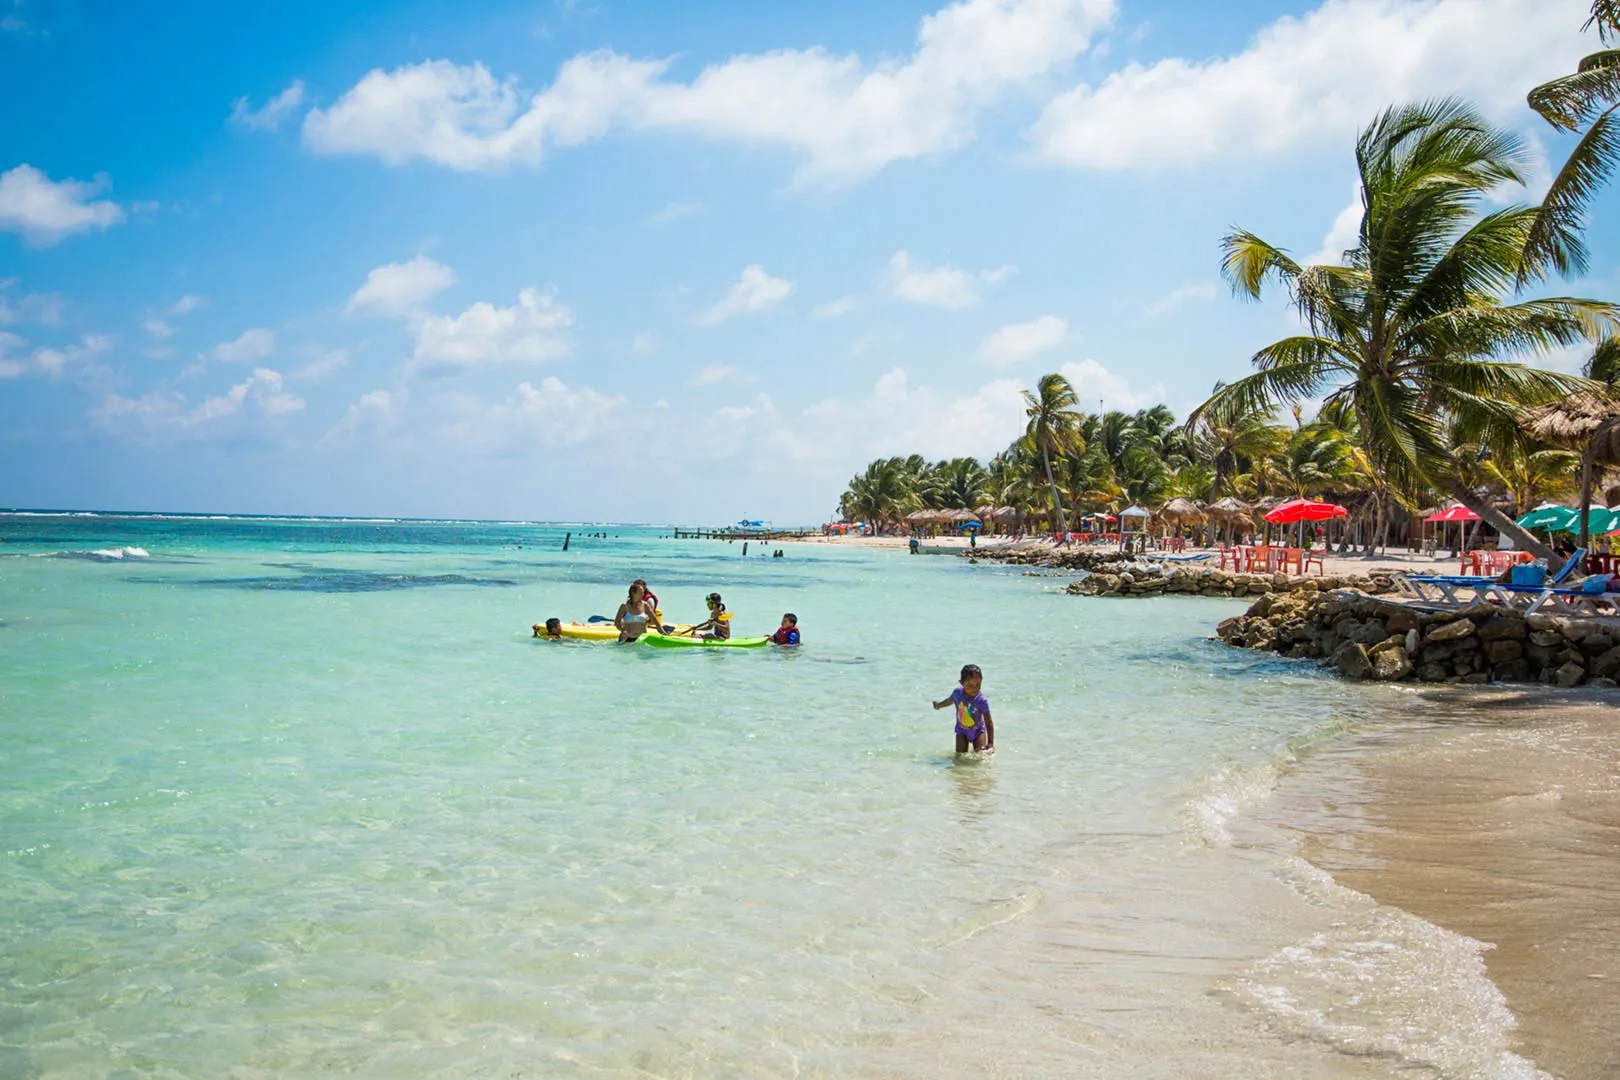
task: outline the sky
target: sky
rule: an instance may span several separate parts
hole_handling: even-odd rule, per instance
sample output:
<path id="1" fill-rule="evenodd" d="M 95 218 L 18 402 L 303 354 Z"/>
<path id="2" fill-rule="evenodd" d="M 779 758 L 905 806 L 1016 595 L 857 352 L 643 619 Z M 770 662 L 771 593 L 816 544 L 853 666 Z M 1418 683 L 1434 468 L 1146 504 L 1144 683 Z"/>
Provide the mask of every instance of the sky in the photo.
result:
<path id="1" fill-rule="evenodd" d="M 752 517 L 793 524 L 828 520 L 849 477 L 878 455 L 992 456 L 1023 428 L 1021 391 L 1049 370 L 1067 375 L 1087 410 L 1169 405 L 1181 415 L 1297 323 L 1284 302 L 1240 303 L 1219 277 L 1219 238 L 1238 225 L 1312 261 L 1335 261 L 1359 224 L 1352 151 L 1355 133 L 1389 104 L 1455 94 L 1526 138 L 1533 159 L 1521 199 L 1537 197 L 1570 145 L 1525 108 L 1524 93 L 1595 48 L 1582 0 L 897 0 L 759 4 L 730 0 L 538 0 L 121 4 L 83 0 L 0 0 L 0 349 L 0 507 L 717 523 Z M 1591 273 L 1556 292 L 1620 299 L 1619 196 L 1609 190 L 1590 215 Z M 1573 371 L 1581 358 L 1572 350 L 1533 361 Z"/>

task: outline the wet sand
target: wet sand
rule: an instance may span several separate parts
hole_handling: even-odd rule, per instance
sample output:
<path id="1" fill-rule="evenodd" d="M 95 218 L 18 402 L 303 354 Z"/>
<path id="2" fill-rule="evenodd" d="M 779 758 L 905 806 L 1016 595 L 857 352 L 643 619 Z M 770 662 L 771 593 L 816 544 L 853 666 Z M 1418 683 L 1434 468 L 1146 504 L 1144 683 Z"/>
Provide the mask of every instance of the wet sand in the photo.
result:
<path id="1" fill-rule="evenodd" d="M 1511 1048 L 1552 1075 L 1574 1080 L 1620 1077 L 1620 882 L 1620 710 L 1586 694 L 1488 690 L 1413 693 L 1410 715 L 1425 719 L 1355 735 L 1309 759 L 1280 786 L 1273 813 L 1304 827 L 1301 854 L 1346 886 L 1485 944 L 1485 969 L 1518 1020 Z"/>

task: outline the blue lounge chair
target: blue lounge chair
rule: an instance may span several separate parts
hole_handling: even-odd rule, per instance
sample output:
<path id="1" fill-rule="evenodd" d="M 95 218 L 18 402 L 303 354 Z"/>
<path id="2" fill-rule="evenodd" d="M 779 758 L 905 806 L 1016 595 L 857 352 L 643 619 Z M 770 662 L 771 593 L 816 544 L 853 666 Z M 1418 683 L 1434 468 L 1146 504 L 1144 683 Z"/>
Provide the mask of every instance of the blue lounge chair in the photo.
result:
<path id="1" fill-rule="evenodd" d="M 1490 597 L 1510 607 L 1519 607 L 1523 597 L 1525 614 L 1534 613 L 1547 604 L 1572 613 L 1583 614 L 1609 613 L 1599 610 L 1606 607 L 1613 611 L 1613 604 L 1605 600 L 1603 593 L 1586 593 L 1583 589 L 1560 587 L 1584 561 L 1586 549 L 1578 549 L 1551 579 L 1542 585 L 1521 585 L 1494 581 L 1488 588 Z"/>
<path id="2" fill-rule="evenodd" d="M 1427 604 L 1454 607 L 1462 607 L 1473 602 L 1460 600 L 1455 593 L 1459 589 L 1471 589 L 1476 595 L 1476 599 L 1488 591 L 1489 587 L 1496 584 L 1496 578 L 1489 576 L 1455 575 L 1419 575 L 1401 574 L 1396 576 L 1396 583 L 1408 596 Z"/>

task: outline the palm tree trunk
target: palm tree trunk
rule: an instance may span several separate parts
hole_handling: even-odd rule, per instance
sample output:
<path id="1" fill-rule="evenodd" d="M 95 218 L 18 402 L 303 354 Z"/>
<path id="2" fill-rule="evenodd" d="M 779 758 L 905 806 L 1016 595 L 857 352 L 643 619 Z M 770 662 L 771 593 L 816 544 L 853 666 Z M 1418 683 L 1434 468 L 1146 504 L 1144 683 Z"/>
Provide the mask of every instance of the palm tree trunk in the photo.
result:
<path id="1" fill-rule="evenodd" d="M 1593 456 L 1589 447 L 1582 454 L 1581 478 L 1579 511 L 1580 515 L 1580 522 L 1578 548 L 1585 549 L 1589 548 L 1589 515 L 1594 477 Z"/>
<path id="2" fill-rule="evenodd" d="M 1451 495 L 1504 535 L 1510 537 L 1519 548 L 1531 552 L 1534 556 L 1551 560 L 1555 557 L 1552 548 L 1515 523 L 1472 489 L 1455 480 L 1449 484 Z"/>
<path id="3" fill-rule="evenodd" d="M 1059 528 L 1063 518 L 1058 490 L 1054 480 L 1050 462 L 1049 451 L 1043 446 L 1042 451 L 1045 476 L 1050 491 L 1053 513 L 1053 526 L 1055 530 Z"/>

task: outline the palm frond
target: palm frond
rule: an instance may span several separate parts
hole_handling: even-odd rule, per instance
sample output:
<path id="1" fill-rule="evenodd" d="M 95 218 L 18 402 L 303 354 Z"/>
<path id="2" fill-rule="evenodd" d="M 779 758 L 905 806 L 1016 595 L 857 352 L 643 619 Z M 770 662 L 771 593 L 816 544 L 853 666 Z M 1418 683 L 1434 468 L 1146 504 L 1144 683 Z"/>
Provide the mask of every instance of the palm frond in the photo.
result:
<path id="1" fill-rule="evenodd" d="M 1581 235 L 1587 208 L 1598 190 L 1611 176 L 1620 162 L 1620 125 L 1615 114 L 1616 106 L 1611 106 L 1594 120 L 1552 182 L 1541 204 L 1540 212 L 1527 237 L 1520 283 L 1545 278 L 1550 269 L 1564 275 L 1584 273 L 1588 266 L 1588 253 Z"/>
<path id="2" fill-rule="evenodd" d="M 1221 243 L 1223 254 L 1222 273 L 1236 294 L 1251 299 L 1260 298 L 1265 281 L 1274 277 L 1280 284 L 1291 284 L 1299 275 L 1302 269 L 1285 251 L 1270 244 L 1249 231 L 1237 230 L 1224 237 Z"/>
<path id="3" fill-rule="evenodd" d="M 1558 78 L 1533 88 L 1527 96 L 1529 106 L 1551 125 L 1567 132 L 1574 132 L 1593 115 L 1620 97 L 1620 50 L 1604 50 L 1585 57 L 1576 72 Z"/>
<path id="4" fill-rule="evenodd" d="M 1284 402 L 1317 396 L 1328 379 L 1320 363 L 1309 360 L 1289 364 L 1280 364 L 1221 387 L 1206 401 L 1194 409 L 1189 416 L 1189 423 L 1198 421 L 1207 410 L 1230 409 L 1241 412 L 1263 412 L 1270 415 Z"/>
<path id="5" fill-rule="evenodd" d="M 1620 384 L 1620 337 L 1606 336 L 1597 344 L 1588 360 L 1583 373 L 1587 378 L 1613 386 Z"/>

